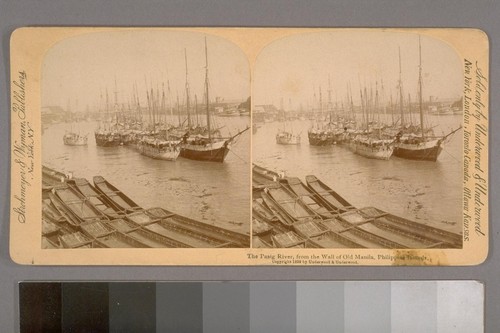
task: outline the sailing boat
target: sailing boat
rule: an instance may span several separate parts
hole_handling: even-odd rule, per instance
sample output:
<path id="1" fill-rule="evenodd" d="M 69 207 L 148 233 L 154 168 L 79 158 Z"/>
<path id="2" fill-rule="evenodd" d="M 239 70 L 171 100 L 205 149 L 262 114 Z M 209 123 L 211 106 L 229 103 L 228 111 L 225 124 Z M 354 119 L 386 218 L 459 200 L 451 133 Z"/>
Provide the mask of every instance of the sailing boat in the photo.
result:
<path id="1" fill-rule="evenodd" d="M 112 125 L 110 120 L 109 103 L 109 96 L 106 88 L 106 109 L 105 118 L 104 124 L 99 123 L 99 128 L 95 130 L 95 135 L 96 145 L 102 147 L 115 147 L 121 145 L 122 141 L 121 136 L 117 128 L 117 119 L 114 119 L 114 124 Z M 114 114 L 117 115 L 117 111 L 118 105 L 117 99 L 116 80 L 115 81 L 115 110 Z M 103 126 L 101 129 L 101 125 Z"/>
<path id="2" fill-rule="evenodd" d="M 288 145 L 300 145 L 301 141 L 301 136 L 299 132 L 299 134 L 295 134 L 292 132 L 288 132 L 285 127 L 283 130 L 279 130 L 276 136 L 276 142 L 277 144 Z"/>
<path id="3" fill-rule="evenodd" d="M 84 135 L 81 135 L 79 131 L 75 132 L 73 129 L 73 117 L 71 114 L 71 127 L 70 131 L 66 131 L 63 137 L 63 141 L 65 145 L 74 146 L 86 146 L 88 141 L 88 134 Z"/>
<path id="4" fill-rule="evenodd" d="M 301 141 L 301 134 L 294 134 L 293 131 L 288 131 L 286 127 L 286 123 L 287 121 L 285 118 L 283 129 L 279 129 L 277 134 L 276 135 L 276 142 L 277 144 L 288 145 L 300 145 Z"/>
<path id="5" fill-rule="evenodd" d="M 88 141 L 88 135 L 81 135 L 78 133 L 73 132 L 69 131 L 71 132 L 66 132 L 64 136 L 63 137 L 63 141 L 65 145 L 74 146 L 86 146 Z"/>
<path id="6" fill-rule="evenodd" d="M 301 141 L 301 134 L 294 134 L 292 129 L 288 130 L 287 127 L 287 116 L 283 106 L 283 99 L 281 99 L 281 106 L 280 108 L 283 113 L 283 127 L 282 129 L 278 129 L 278 133 L 276 135 L 276 142 L 277 144 L 288 145 L 299 145 Z"/>
<path id="7" fill-rule="evenodd" d="M 159 118 L 158 102 L 156 97 L 156 100 L 152 91 L 151 96 L 151 101 L 149 101 L 148 105 L 153 116 L 153 128 L 150 135 L 145 135 L 138 141 L 138 148 L 140 153 L 145 156 L 160 160 L 175 161 L 180 153 L 180 148 L 178 147 L 179 141 L 172 140 L 169 136 L 168 130 L 163 131 L 164 135 L 157 134 L 156 123 L 156 114 Z M 165 108 L 165 95 L 163 87 L 161 106 L 160 106 L 162 113 Z"/>
<path id="8" fill-rule="evenodd" d="M 316 126 L 313 125 L 308 131 L 308 136 L 309 144 L 315 146 L 324 146 L 333 145 L 335 141 L 335 135 L 331 117 L 331 109 L 330 112 L 330 120 L 328 124 L 323 124 L 323 106 L 321 88 L 320 86 L 319 91 L 319 100 L 320 120 L 316 119 Z M 331 106 L 331 102 L 330 98 L 331 94 L 329 90 L 329 106 Z"/>
<path id="9" fill-rule="evenodd" d="M 161 160 L 174 161 L 176 160 L 180 153 L 180 149 L 178 148 L 177 143 L 167 138 L 166 140 L 158 138 L 145 136 L 139 142 L 139 150 L 142 155 Z"/>
<path id="10" fill-rule="evenodd" d="M 187 159 L 214 162 L 223 162 L 229 151 L 232 141 L 244 132 L 249 129 L 249 127 L 237 133 L 236 135 L 226 138 L 221 137 L 211 129 L 211 117 L 209 107 L 209 90 L 208 67 L 208 57 L 207 42 L 205 37 L 205 56 L 206 60 L 205 91 L 206 117 L 206 123 L 207 129 L 205 133 L 207 135 L 198 134 L 194 136 L 190 136 L 190 127 L 188 127 L 188 131 L 183 135 L 180 145 L 180 156 Z"/>
<path id="11" fill-rule="evenodd" d="M 376 128 L 374 134 L 373 132 L 374 128 L 370 128 L 369 123 L 369 106 L 366 89 L 365 90 L 364 95 L 360 88 L 361 104 L 365 129 L 363 133 L 356 135 L 349 143 L 350 150 L 357 154 L 365 157 L 374 159 L 387 160 L 392 156 L 394 149 L 394 141 L 389 139 L 385 139 L 381 137 L 381 132 L 380 128 Z M 378 91 L 376 92 L 375 109 L 379 106 L 377 101 Z"/>
<path id="12" fill-rule="evenodd" d="M 462 126 L 452 131 L 446 135 L 442 136 L 427 135 L 428 131 L 425 130 L 424 125 L 424 117 L 422 105 L 422 76 L 421 53 L 421 49 L 420 36 L 419 39 L 419 76 L 418 80 L 419 92 L 420 134 L 410 133 L 405 133 L 401 130 L 396 136 L 396 143 L 394 151 L 394 155 L 401 158 L 415 160 L 436 161 L 443 148 L 443 146 L 447 138 L 448 138 L 456 132 L 461 129 Z"/>

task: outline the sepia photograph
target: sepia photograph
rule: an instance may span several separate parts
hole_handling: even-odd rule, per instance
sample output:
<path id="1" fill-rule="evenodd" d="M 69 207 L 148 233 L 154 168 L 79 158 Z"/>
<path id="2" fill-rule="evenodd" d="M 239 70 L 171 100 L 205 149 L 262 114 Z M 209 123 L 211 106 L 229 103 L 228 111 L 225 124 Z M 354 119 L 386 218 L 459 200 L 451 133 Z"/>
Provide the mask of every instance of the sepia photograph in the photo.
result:
<path id="1" fill-rule="evenodd" d="M 126 31 L 95 32 L 61 40 L 47 51 L 42 63 L 41 88 L 42 162 L 42 247 L 47 249 L 58 248 L 153 248 L 160 247 L 187 248 L 250 247 L 250 199 L 249 186 L 250 154 L 250 75 L 248 62 L 239 48 L 226 40 L 202 33 L 175 31 Z"/>
<path id="2" fill-rule="evenodd" d="M 462 248 L 462 194 L 463 80 L 462 61 L 455 50 L 443 41 L 416 33 L 344 30 L 331 32 L 305 33 L 277 40 L 264 48 L 256 61 L 253 88 L 253 243 L 255 247 L 368 248 Z"/>
<path id="3" fill-rule="evenodd" d="M 167 28 L 43 27 L 17 29 L 11 36 L 11 208 L 10 243 L 11 259 L 20 264 L 61 265 L 219 265 L 322 266 L 335 265 L 440 266 L 480 264 L 488 255 L 488 195 L 489 43 L 486 35 L 478 29 L 246 28 Z"/>

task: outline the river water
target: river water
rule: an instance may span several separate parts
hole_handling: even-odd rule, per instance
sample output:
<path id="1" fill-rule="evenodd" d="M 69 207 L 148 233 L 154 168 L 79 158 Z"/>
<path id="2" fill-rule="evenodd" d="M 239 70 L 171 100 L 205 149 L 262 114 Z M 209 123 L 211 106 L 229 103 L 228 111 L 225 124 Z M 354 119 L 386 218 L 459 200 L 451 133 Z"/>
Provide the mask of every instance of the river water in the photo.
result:
<path id="1" fill-rule="evenodd" d="M 42 140 L 43 164 L 63 172 L 72 172 L 75 177 L 82 177 L 92 182 L 92 178 L 97 175 L 102 176 L 144 208 L 161 207 L 182 215 L 215 225 L 243 233 L 249 233 L 251 207 L 250 206 L 250 154 L 251 130 L 246 131 L 235 142 L 223 163 L 194 161 L 179 157 L 175 162 L 151 159 L 126 146 L 112 147 L 97 147 L 95 143 L 94 132 L 98 125 L 96 122 L 82 122 L 76 125 L 81 134 L 89 133 L 88 146 L 65 146 L 62 139 L 65 131 L 70 129 L 70 124 L 64 123 L 50 125 L 45 128 Z M 221 131 L 223 135 L 234 134 L 250 125 L 250 117 L 241 116 L 228 118 L 218 119 L 218 123 L 223 127 Z"/>
<path id="2" fill-rule="evenodd" d="M 300 177 L 305 183 L 305 176 L 313 174 L 357 207 L 373 206 L 399 216 L 458 233 L 462 231 L 462 202 L 463 186 L 462 129 L 454 134 L 445 145 L 437 162 L 414 161 L 393 157 L 388 161 L 371 159 L 354 154 L 346 146 L 338 145 L 325 147 L 309 146 L 307 132 L 311 124 L 308 120 L 287 121 L 286 126 L 296 133 L 301 132 L 302 140 L 301 145 L 289 146 L 276 144 L 275 137 L 278 130 L 284 127 L 285 123 L 275 122 L 260 124 L 257 133 L 253 134 L 252 145 L 253 163 L 277 171 L 285 171 L 286 175 Z M 462 115 L 431 115 L 427 119 L 434 127 L 435 135 L 441 135 L 459 127 L 462 122 Z"/>

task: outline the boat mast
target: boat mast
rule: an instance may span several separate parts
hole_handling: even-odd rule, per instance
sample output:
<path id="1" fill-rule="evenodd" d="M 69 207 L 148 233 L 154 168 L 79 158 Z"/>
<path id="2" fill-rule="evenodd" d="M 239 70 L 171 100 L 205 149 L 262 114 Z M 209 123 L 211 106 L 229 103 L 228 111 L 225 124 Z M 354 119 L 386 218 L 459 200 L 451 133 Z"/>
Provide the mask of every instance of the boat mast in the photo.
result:
<path id="1" fill-rule="evenodd" d="M 408 94 L 408 112 L 410 125 L 413 126 L 413 118 L 414 118 L 412 114 L 411 103 L 411 96 L 409 92 Z"/>
<path id="2" fill-rule="evenodd" d="M 148 112 L 148 116 L 149 120 L 148 129 L 149 129 L 152 123 L 151 108 L 151 104 L 150 100 L 149 89 L 146 89 L 147 97 Z"/>
<path id="3" fill-rule="evenodd" d="M 173 126 L 173 118 L 174 120 L 173 111 L 172 98 L 171 91 L 170 87 L 169 80 L 167 80 L 167 88 L 169 101 L 170 117 L 170 123 L 171 121 Z"/>
<path id="4" fill-rule="evenodd" d="M 366 117 L 366 128 L 367 132 L 369 132 L 370 114 L 370 108 L 371 98 L 368 94 L 367 91 L 366 84 L 365 82 L 364 91 L 364 101 Z"/>
<path id="5" fill-rule="evenodd" d="M 283 131 L 286 131 L 287 120 L 287 116 L 285 112 L 284 107 L 283 97 L 281 97 L 280 100 L 280 111 L 283 115 L 284 119 Z"/>
<path id="6" fill-rule="evenodd" d="M 179 126 L 180 128 L 182 124 L 181 119 L 180 107 L 179 98 L 179 94 L 177 90 L 177 108 L 178 118 Z"/>
<path id="7" fill-rule="evenodd" d="M 394 106 L 392 93 L 391 91 L 390 100 L 390 105 L 391 119 L 392 123 L 391 126 L 394 126 L 395 122 L 394 121 Z"/>
<path id="8" fill-rule="evenodd" d="M 319 122 L 318 118 L 319 118 L 316 110 L 317 104 L 317 98 L 316 94 L 315 85 L 313 85 L 313 99 L 312 106 L 314 118 L 317 130 L 318 128 L 319 130 Z"/>
<path id="9" fill-rule="evenodd" d="M 383 120 L 384 124 L 387 124 L 387 104 L 385 92 L 384 86 L 383 79 L 381 79 L 381 96 L 383 108 Z M 391 102 L 392 104 L 392 101 Z"/>
<path id="10" fill-rule="evenodd" d="M 321 124 L 323 126 L 324 117 L 323 112 L 323 106 L 322 95 L 321 84 L 319 87 L 319 106 L 320 110 Z"/>
<path id="11" fill-rule="evenodd" d="M 421 54 L 421 46 L 420 35 L 419 37 L 419 105 L 420 119 L 421 135 L 423 139 L 424 137 L 424 123 L 422 105 L 422 76 L 421 71 L 422 73 Z"/>
<path id="12" fill-rule="evenodd" d="M 110 130 L 110 126 L 106 129 L 106 126 L 107 124 L 109 125 L 111 122 L 109 119 L 109 97 L 108 90 L 106 87 L 106 114 L 104 128 L 105 130 L 109 130 Z M 109 124 L 108 123 L 108 122 L 109 120 Z"/>
<path id="13" fill-rule="evenodd" d="M 380 125 L 380 117 L 379 102 L 378 85 L 378 81 L 376 81 L 375 97 L 374 106 L 374 112 L 378 113 L 377 114 L 377 121 L 379 127 Z"/>
<path id="14" fill-rule="evenodd" d="M 402 76 L 401 65 L 401 58 L 400 47 L 398 48 L 399 54 L 399 85 L 400 103 L 401 121 L 401 127 L 403 128 L 405 124 L 404 118 L 403 103 L 403 92 L 402 81 L 401 74 Z"/>
<path id="15" fill-rule="evenodd" d="M 200 122 L 198 114 L 198 105 L 197 94 L 195 94 L 194 99 L 195 105 L 194 110 L 196 117 L 196 123 L 198 127 L 200 124 Z"/>
<path id="16" fill-rule="evenodd" d="M 158 82 L 157 84 L 156 91 L 156 95 L 154 99 L 154 102 L 153 107 L 154 105 L 153 111 L 154 113 L 155 127 L 157 123 L 161 126 L 161 111 L 160 106 L 161 108 L 159 91 Z"/>
<path id="17" fill-rule="evenodd" d="M 354 122 L 355 124 L 357 120 L 356 115 L 354 109 L 353 96 L 352 91 L 352 87 L 349 81 L 349 94 L 350 100 L 348 100 L 348 102 L 350 106 L 351 114 L 353 117 Z"/>
<path id="18" fill-rule="evenodd" d="M 369 123 L 374 121 L 374 117 L 373 102 L 373 89 L 372 82 L 370 82 L 370 92 L 368 100 L 367 113 L 367 115 Z M 365 86 L 366 88 L 366 85 Z"/>
<path id="19" fill-rule="evenodd" d="M 118 103 L 118 93 L 117 86 L 116 75 L 115 78 L 115 83 L 114 100 L 115 104 L 114 105 L 114 109 L 115 125 L 119 124 L 118 123 L 118 110 L 119 106 Z"/>
<path id="20" fill-rule="evenodd" d="M 79 114 L 80 116 L 79 110 L 78 97 L 75 102 L 75 119 L 74 117 L 73 122 L 76 122 L 76 123 L 75 127 L 78 132 L 78 134 L 80 134 L 79 119 Z M 75 120 L 76 118 L 76 121 Z"/>
<path id="21" fill-rule="evenodd" d="M 188 75 L 187 56 L 187 52 L 185 48 L 185 56 L 186 74 L 186 82 L 185 86 L 186 90 L 186 99 L 187 115 L 188 125 L 188 129 L 191 129 L 192 123 L 191 125 L 190 110 L 189 89 L 188 79 Z"/>
<path id="22" fill-rule="evenodd" d="M 363 93 L 361 87 L 360 89 L 360 103 L 362 114 L 362 123 L 361 128 L 365 127 L 365 123 L 364 106 Z"/>
<path id="23" fill-rule="evenodd" d="M 162 94 L 161 106 L 161 111 L 163 118 L 163 122 L 165 126 L 167 122 L 166 119 L 166 97 L 165 93 L 164 82 L 162 82 Z"/>
<path id="24" fill-rule="evenodd" d="M 142 127 L 143 117 L 140 103 L 140 99 L 138 91 L 137 83 L 135 81 L 134 87 L 135 86 L 136 105 L 136 112 L 138 117 L 141 124 L 141 129 Z"/>
<path id="25" fill-rule="evenodd" d="M 205 69 L 206 69 L 205 81 L 205 85 L 206 105 L 207 127 L 208 131 L 209 142 L 211 142 L 212 137 L 211 136 L 210 111 L 209 113 L 209 89 L 208 68 L 208 60 L 207 41 L 205 36 L 205 55 L 206 65 Z"/>
<path id="26" fill-rule="evenodd" d="M 330 118 L 329 122 L 331 125 L 333 117 L 332 116 L 333 108 L 331 92 L 332 92 L 331 87 L 330 74 L 328 77 L 328 104 L 329 118 Z"/>
<path id="27" fill-rule="evenodd" d="M 100 89 L 100 93 L 99 110 L 99 127 L 97 128 L 101 129 L 101 127 L 103 120 L 102 112 L 103 106 L 102 108 L 103 100 L 102 88 Z"/>

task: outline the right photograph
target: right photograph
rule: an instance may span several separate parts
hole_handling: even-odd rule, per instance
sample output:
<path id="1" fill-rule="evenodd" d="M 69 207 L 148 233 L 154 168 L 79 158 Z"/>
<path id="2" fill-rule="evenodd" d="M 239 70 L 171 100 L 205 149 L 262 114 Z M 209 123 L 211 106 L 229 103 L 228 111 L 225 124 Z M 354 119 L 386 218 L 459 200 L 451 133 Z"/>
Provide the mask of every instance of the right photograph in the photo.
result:
<path id="1" fill-rule="evenodd" d="M 297 34 L 282 38 L 266 46 L 258 56 L 253 69 L 252 108 L 253 135 L 252 140 L 252 247 L 257 248 L 319 248 L 462 249 L 464 177 L 463 138 L 463 90 L 464 84 L 463 61 L 452 47 L 440 39 L 413 32 L 355 29 Z"/>

